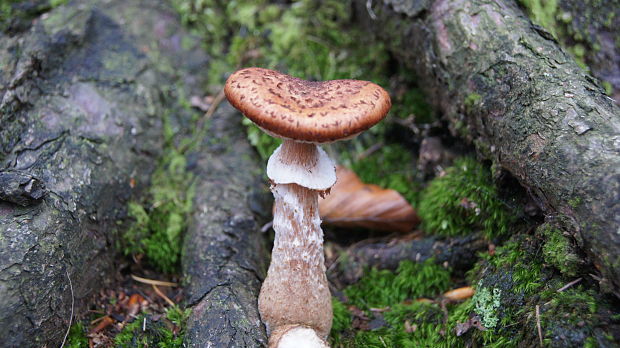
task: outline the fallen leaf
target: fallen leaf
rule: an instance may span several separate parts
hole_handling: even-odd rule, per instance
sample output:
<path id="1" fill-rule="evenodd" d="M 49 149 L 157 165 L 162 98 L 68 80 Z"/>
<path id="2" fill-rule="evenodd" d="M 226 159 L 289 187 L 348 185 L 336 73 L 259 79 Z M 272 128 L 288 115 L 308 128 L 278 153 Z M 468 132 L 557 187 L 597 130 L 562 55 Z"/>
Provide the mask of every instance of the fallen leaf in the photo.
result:
<path id="1" fill-rule="evenodd" d="M 467 299 L 473 296 L 474 295 L 474 291 L 473 287 L 469 286 L 466 286 L 448 291 L 442 295 L 444 298 L 451 301 L 459 301 Z"/>
<path id="2" fill-rule="evenodd" d="M 472 317 L 467 321 L 463 323 L 457 323 L 455 330 L 456 335 L 459 336 L 463 335 L 467 332 L 472 328 L 476 328 L 481 331 L 485 331 L 487 330 L 482 324 L 479 317 L 477 315 Z"/>
<path id="3" fill-rule="evenodd" d="M 128 316 L 133 317 L 134 317 L 138 314 L 145 299 L 140 295 L 138 294 L 133 294 L 129 299 L 127 306 L 127 312 Z"/>
<path id="4" fill-rule="evenodd" d="M 323 223 L 341 227 L 359 227 L 387 231 L 392 231 L 405 233 L 411 231 L 420 221 L 415 211 L 407 201 L 396 191 L 389 189 L 384 189 L 374 184 L 364 184 L 354 172 L 342 166 L 337 166 L 337 182 L 331 189 L 331 193 L 324 198 L 319 200 L 319 209 Z"/>

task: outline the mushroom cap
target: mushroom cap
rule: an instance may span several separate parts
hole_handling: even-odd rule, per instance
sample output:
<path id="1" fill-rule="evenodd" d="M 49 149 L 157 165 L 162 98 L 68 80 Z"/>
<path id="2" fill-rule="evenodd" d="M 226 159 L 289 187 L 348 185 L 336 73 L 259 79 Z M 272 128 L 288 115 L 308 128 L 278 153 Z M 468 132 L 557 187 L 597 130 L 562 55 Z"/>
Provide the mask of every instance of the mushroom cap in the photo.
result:
<path id="1" fill-rule="evenodd" d="M 307 142 L 320 143 L 330 142 L 354 136 L 374 125 L 385 117 L 391 106 L 391 101 L 387 92 L 379 86 L 371 82 L 355 80 L 336 80 L 320 82 L 307 81 L 271 70 L 260 68 L 246 68 L 237 71 L 228 78 L 224 91 L 229 102 L 260 127 L 275 136 Z"/>

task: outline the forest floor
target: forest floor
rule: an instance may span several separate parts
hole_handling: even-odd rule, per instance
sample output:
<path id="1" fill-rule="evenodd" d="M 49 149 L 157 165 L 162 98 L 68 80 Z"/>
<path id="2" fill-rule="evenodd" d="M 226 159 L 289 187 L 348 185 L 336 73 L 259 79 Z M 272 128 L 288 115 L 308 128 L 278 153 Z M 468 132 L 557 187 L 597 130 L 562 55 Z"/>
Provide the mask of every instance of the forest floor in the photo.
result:
<path id="1" fill-rule="evenodd" d="M 475 149 L 448 132 L 447 127 L 415 83 L 415 76 L 391 56 L 381 42 L 367 41 L 366 34 L 353 26 L 348 1 L 323 1 L 321 6 L 306 0 L 284 5 L 265 1 L 238 1 L 223 5 L 218 1 L 170 0 L 188 28 L 201 39 L 211 58 L 204 95 L 187 97 L 187 106 L 208 113 L 222 101 L 221 90 L 227 74 L 244 65 L 274 68 L 305 79 L 322 80 L 349 78 L 374 81 L 391 91 L 393 107 L 386 121 L 356 139 L 328 146 L 327 151 L 360 177 L 362 182 L 397 191 L 417 212 L 422 224 L 409 230 L 386 232 L 325 226 L 327 265 L 333 294 L 334 322 L 330 342 L 333 347 L 457 347 L 475 343 L 490 347 L 514 346 L 520 340 L 534 344 L 601 347 L 617 339 L 619 334 L 601 328 L 618 325 L 617 300 L 601 295 L 594 281 L 579 271 L 583 264 L 573 242 L 552 226 L 543 224 L 543 216 L 516 181 L 488 163 L 476 160 Z M 81 314 L 68 339 L 67 347 L 128 346 L 181 347 L 187 311 L 183 307 L 179 265 L 185 218 L 191 210 L 192 187 L 186 184 L 191 177 L 183 167 L 187 164 L 182 141 L 168 141 L 165 153 L 154 176 L 150 201 L 129 205 L 135 221 L 122 246 L 126 256 L 115 286 L 101 292 L 90 312 Z M 456 240 L 473 237 L 482 241 L 483 248 L 469 251 L 476 256 L 465 267 L 431 257 L 419 262 L 402 257 L 392 269 L 370 268 L 353 264 L 350 258 L 364 244 L 379 243 L 390 246 L 433 238 Z M 245 121 L 248 138 L 264 162 L 279 143 Z M 364 271 L 351 279 L 347 274 L 358 268 Z M 202 133 L 202 128 L 186 138 Z"/>

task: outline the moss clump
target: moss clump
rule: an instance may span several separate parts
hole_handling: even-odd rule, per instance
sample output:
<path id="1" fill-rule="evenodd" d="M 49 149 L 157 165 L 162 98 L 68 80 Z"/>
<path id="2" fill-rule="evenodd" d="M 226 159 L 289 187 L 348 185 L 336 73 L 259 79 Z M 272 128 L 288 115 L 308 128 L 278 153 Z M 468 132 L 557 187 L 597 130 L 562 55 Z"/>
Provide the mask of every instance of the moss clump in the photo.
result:
<path id="1" fill-rule="evenodd" d="M 458 323 L 466 323 L 474 313 L 474 303 L 471 299 L 459 304 L 448 304 L 443 308 L 439 302 L 421 301 L 406 301 L 422 296 L 433 297 L 446 290 L 449 284 L 449 274 L 447 270 L 428 261 L 414 267 L 411 262 L 403 262 L 396 272 L 372 270 L 356 284 L 350 286 L 343 291 L 348 296 L 348 302 L 362 310 L 374 321 L 383 322 L 378 328 L 367 331 L 355 331 L 351 328 L 340 325 L 332 331 L 330 343 L 336 348 L 363 347 L 437 347 L 442 348 L 463 347 L 479 344 L 490 347 L 509 347 L 514 346 L 507 337 L 489 331 L 481 332 L 473 327 L 468 334 L 459 337 L 455 334 Z M 336 317 L 344 317 L 341 311 L 347 309 L 343 306 L 334 311 Z M 372 307 L 382 307 L 382 312 L 370 311 Z M 409 289 L 404 294 L 401 285 L 408 284 L 404 288 Z M 421 278 L 416 275 L 426 274 Z M 416 289 L 411 291 L 412 284 Z"/>
<path id="2" fill-rule="evenodd" d="M 337 332 L 343 331 L 350 328 L 352 319 L 350 313 L 347 309 L 345 305 L 339 300 L 334 297 L 332 298 L 333 316 L 332 331 Z"/>
<path id="3" fill-rule="evenodd" d="M 66 348 L 88 348 L 89 346 L 88 337 L 86 336 L 87 330 L 83 323 L 84 322 L 79 321 L 72 325 L 67 338 Z"/>
<path id="4" fill-rule="evenodd" d="M 450 272 L 430 259 L 422 263 L 416 263 L 409 261 L 402 261 L 395 273 L 385 270 L 371 269 L 368 274 L 357 283 L 344 290 L 345 295 L 349 298 L 349 303 L 361 308 L 384 307 L 399 303 L 407 299 L 415 299 L 424 296 L 434 297 L 447 289 L 450 282 Z"/>
<path id="5" fill-rule="evenodd" d="M 475 106 L 479 103 L 482 98 L 481 94 L 475 93 L 471 93 L 466 96 L 464 103 L 465 107 L 468 112 L 471 112 Z"/>
<path id="6" fill-rule="evenodd" d="M 504 275 L 508 276 L 508 282 L 503 283 L 503 295 L 508 291 L 518 296 L 528 296 L 533 294 L 543 286 L 542 277 L 542 263 L 539 258 L 529 253 L 527 248 L 520 241 L 512 240 L 502 246 L 497 248 L 493 255 L 486 253 L 482 255 L 484 261 L 472 270 L 470 274 L 475 274 L 481 267 L 490 266 L 487 270 L 490 273 L 501 270 Z M 502 282 L 507 279 L 496 279 Z"/>
<path id="7" fill-rule="evenodd" d="M 593 343 L 596 342 L 595 335 L 595 329 L 600 323 L 600 317 L 597 313 L 599 308 L 599 304 L 592 290 L 585 290 L 583 287 L 579 286 L 560 292 L 547 292 L 542 296 L 540 308 L 541 322 L 545 339 L 545 344 L 552 347 L 572 347 L 587 346 L 587 342 Z"/>
<path id="8" fill-rule="evenodd" d="M 166 319 L 173 325 L 167 325 L 161 320 L 155 321 L 148 315 L 144 314 L 140 315 L 132 322 L 128 324 L 115 336 L 114 341 L 115 346 L 120 347 L 143 347 L 178 348 L 183 347 L 183 340 L 185 332 L 186 321 L 190 313 L 189 309 L 183 310 L 177 307 L 173 307 L 166 310 Z"/>
<path id="9" fill-rule="evenodd" d="M 275 150 L 282 142 L 282 140 L 278 138 L 275 138 L 267 134 L 263 131 L 251 121 L 247 118 L 243 117 L 242 124 L 246 126 L 247 135 L 250 143 L 257 151 L 259 155 L 263 161 L 267 161 L 268 159 Z"/>
<path id="10" fill-rule="evenodd" d="M 491 177 L 490 171 L 480 163 L 476 162 L 473 158 L 465 157 L 456 160 L 453 166 L 445 170 L 445 175 L 435 178 L 422 193 L 418 209 L 418 213 L 422 220 L 424 230 L 430 233 L 446 236 L 466 235 L 480 230 L 489 238 L 505 235 L 509 232 L 509 227 L 514 218 L 510 215 L 505 206 L 499 198 Z"/>
<path id="11" fill-rule="evenodd" d="M 573 277 L 577 275 L 581 264 L 581 260 L 579 257 L 575 248 L 571 242 L 559 229 L 555 228 L 548 224 L 543 224 L 536 231 L 541 234 L 544 239 L 543 248 L 542 247 L 544 261 L 559 270 L 560 272 L 569 277 Z"/>
<path id="12" fill-rule="evenodd" d="M 392 143 L 381 146 L 378 150 L 362 158 L 356 158 L 359 154 L 364 152 L 364 148 L 345 151 L 341 153 L 340 159 L 342 164 L 352 169 L 360 178 L 365 183 L 375 184 L 384 188 L 392 189 L 400 193 L 409 202 L 415 206 L 419 198 L 419 186 L 414 177 L 413 162 L 413 158 L 412 153 L 401 144 Z"/>
<path id="13" fill-rule="evenodd" d="M 355 78 L 377 80 L 385 75 L 377 73 L 384 69 L 387 61 L 387 54 L 381 43 L 372 43 L 362 47 L 357 44 L 368 35 L 349 25 L 352 20 L 352 0 L 343 1 L 333 0 L 318 2 L 307 0 L 300 0 L 289 2 L 271 3 L 265 0 L 244 0 L 229 2 L 213 0 L 171 0 L 185 23 L 196 31 L 205 41 L 205 47 L 214 58 L 209 68 L 210 85 L 215 86 L 222 85 L 225 78 L 225 74 L 243 65 L 252 65 L 285 70 L 290 74 L 301 78 L 323 80 L 343 78 Z"/>
<path id="14" fill-rule="evenodd" d="M 194 193 L 193 176 L 186 169 L 186 159 L 183 153 L 173 142 L 174 134 L 166 122 L 164 131 L 165 139 L 165 153 L 160 159 L 156 169 L 151 178 L 151 186 L 149 190 L 149 204 L 130 202 L 128 206 L 129 216 L 133 218 L 134 222 L 123 236 L 122 248 L 125 254 L 144 254 L 147 262 L 159 270 L 165 272 L 174 272 L 179 267 L 183 233 L 187 226 L 187 216 L 191 211 Z"/>
<path id="15" fill-rule="evenodd" d="M 598 291 L 581 286 L 577 286 L 558 292 L 568 281 L 562 279 L 554 269 L 545 266 L 544 240 L 539 237 L 545 233 L 556 234 L 548 223 L 538 229 L 539 236 L 521 235 L 517 236 L 502 246 L 497 248 L 493 254 L 485 253 L 478 264 L 469 273 L 472 282 L 477 283 L 476 294 L 472 300 L 474 304 L 474 312 L 478 315 L 484 326 L 491 329 L 484 332 L 475 332 L 474 339 L 485 342 L 493 336 L 510 337 L 513 345 L 517 342 L 525 346 L 538 345 L 536 308 L 538 305 L 545 346 L 555 347 L 583 347 L 588 342 L 598 342 L 602 347 L 615 339 L 606 333 L 614 320 L 612 307 Z"/>
<path id="16" fill-rule="evenodd" d="M 519 2 L 526 10 L 529 16 L 533 22 L 543 27 L 555 36 L 557 37 L 557 27 L 558 5 L 558 0 L 519 0 Z"/>
<path id="17" fill-rule="evenodd" d="M 0 31 L 6 31 L 11 26 L 16 24 L 16 22 L 21 21 L 28 20 L 44 13 L 67 2 L 67 0 L 35 0 L 31 1 L 15 0 L 0 0 Z"/>

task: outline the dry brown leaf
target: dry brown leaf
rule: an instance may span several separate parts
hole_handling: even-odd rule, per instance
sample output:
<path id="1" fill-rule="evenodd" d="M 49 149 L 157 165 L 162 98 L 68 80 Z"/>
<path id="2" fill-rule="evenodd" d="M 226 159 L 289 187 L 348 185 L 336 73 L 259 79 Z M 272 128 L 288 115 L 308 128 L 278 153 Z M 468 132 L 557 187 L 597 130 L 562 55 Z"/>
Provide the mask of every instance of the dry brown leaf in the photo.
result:
<path id="1" fill-rule="evenodd" d="M 374 184 L 364 184 L 354 172 L 342 166 L 337 166 L 337 182 L 331 189 L 331 193 L 319 201 L 319 209 L 323 223 L 343 227 L 359 227 L 380 230 L 406 233 L 411 231 L 419 222 L 419 217 L 409 203 L 396 191 L 389 189 L 384 189 Z"/>
<path id="2" fill-rule="evenodd" d="M 451 290 L 443 294 L 443 297 L 451 301 L 459 301 L 467 299 L 473 296 L 475 291 L 474 291 L 473 287 L 469 286 L 465 286 L 467 287 L 463 287 Z"/>

